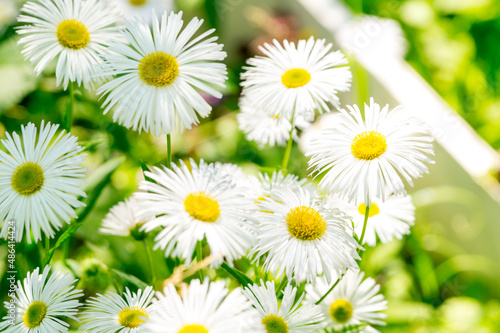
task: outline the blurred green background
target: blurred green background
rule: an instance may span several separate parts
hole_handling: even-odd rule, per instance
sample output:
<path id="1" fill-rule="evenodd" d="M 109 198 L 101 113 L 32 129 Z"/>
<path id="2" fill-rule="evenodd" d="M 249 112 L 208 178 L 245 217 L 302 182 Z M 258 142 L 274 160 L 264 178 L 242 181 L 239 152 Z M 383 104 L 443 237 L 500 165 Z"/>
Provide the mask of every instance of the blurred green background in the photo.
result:
<path id="1" fill-rule="evenodd" d="M 438 145 L 436 165 L 431 167 L 431 175 L 418 182 L 411 192 L 417 209 L 416 225 L 406 239 L 368 249 L 361 267 L 379 282 L 389 303 L 387 326 L 379 329 L 384 332 L 500 332 L 500 253 L 497 240 L 500 210 L 498 204 Z M 364 0 L 345 0 L 352 11 L 394 19 L 401 23 L 409 43 L 407 60 L 438 93 L 495 149 L 500 149 L 500 88 L 497 83 L 500 73 L 500 2 L 484 0 Z M 99 235 L 96 231 L 109 208 L 134 192 L 142 176 L 141 161 L 150 166 L 166 163 L 166 139 L 133 132 L 113 123 L 109 115 L 103 115 L 95 95 L 81 89 L 77 93 L 77 102 L 72 131 L 88 149 L 89 191 L 101 190 L 97 183 L 103 180 L 104 185 L 93 209 L 68 245 L 55 252 L 53 265 L 60 269 L 70 269 L 81 280 L 79 286 L 89 296 L 120 284 L 136 287 L 128 274 L 147 282 L 149 274 L 143 244 L 133 239 Z M 295 1 L 219 0 L 177 0 L 177 8 L 184 10 L 187 19 L 194 16 L 206 18 L 204 28 L 215 27 L 228 53 L 229 80 L 223 100 L 213 100 L 214 111 L 199 127 L 173 135 L 174 160 L 190 158 L 236 163 L 252 174 L 274 168 L 281 163 L 282 149 L 265 147 L 259 150 L 256 144 L 245 140 L 237 125 L 235 117 L 239 93 L 239 75 L 246 59 L 258 52 L 256 46 L 273 38 L 296 40 L 311 35 L 325 37 L 321 30 Z M 39 124 L 42 118 L 60 124 L 68 95 L 55 85 L 54 66 L 48 68 L 42 77 L 33 77 L 29 63 L 22 60 L 14 30 L 16 13 L 7 8 L 18 8 L 22 1 L 0 0 L 0 139 L 29 121 Z M 43 243 L 29 245 L 22 243 L 17 245 L 18 276 L 23 277 L 41 263 L 45 250 Z M 304 177 L 308 175 L 307 160 L 295 145 L 293 149 L 290 171 Z M 177 262 L 164 259 L 160 250 L 153 253 L 157 273 L 168 278 Z M 5 277 L 7 245 L 0 241 L 0 290 L 2 299 L 8 287 Z M 101 165 L 110 160 L 114 172 L 103 177 Z M 241 270 L 248 270 L 248 262 L 243 259 L 238 265 Z M 66 250 L 69 260 L 61 261 Z M 211 275 L 225 276 L 221 270 Z M 121 155 L 123 160 L 110 159 Z"/>

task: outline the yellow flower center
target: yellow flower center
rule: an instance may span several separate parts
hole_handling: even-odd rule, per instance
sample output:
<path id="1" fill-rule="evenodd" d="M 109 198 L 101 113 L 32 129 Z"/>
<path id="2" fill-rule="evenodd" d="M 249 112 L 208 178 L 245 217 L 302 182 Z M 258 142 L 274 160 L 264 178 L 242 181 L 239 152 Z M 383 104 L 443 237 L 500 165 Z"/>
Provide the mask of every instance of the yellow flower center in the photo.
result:
<path id="1" fill-rule="evenodd" d="M 271 314 L 272 315 L 268 315 L 262 319 L 262 322 L 265 326 L 267 333 L 287 333 L 289 332 L 289 328 L 287 323 L 282 317 L 277 315 Z"/>
<path id="2" fill-rule="evenodd" d="M 370 207 L 370 209 L 368 215 L 370 217 L 377 215 L 380 211 L 378 205 L 374 203 L 372 203 Z M 361 215 L 365 215 L 366 211 L 366 207 L 365 203 L 363 203 L 358 206 L 358 210 Z"/>
<path id="3" fill-rule="evenodd" d="M 301 87 L 305 85 L 310 82 L 311 78 L 310 74 L 307 70 L 299 68 L 295 68 L 287 71 L 282 75 L 282 82 L 285 87 L 290 88 L 296 88 Z"/>
<path id="4" fill-rule="evenodd" d="M 138 68 L 140 77 L 146 84 L 158 87 L 163 87 L 172 83 L 179 74 L 178 64 L 175 57 L 160 51 L 154 52 L 147 55 L 140 61 Z"/>
<path id="5" fill-rule="evenodd" d="M 47 313 L 47 306 L 44 302 L 38 301 L 32 301 L 22 318 L 25 325 L 26 326 L 31 329 L 37 327 L 41 324 Z"/>
<path id="6" fill-rule="evenodd" d="M 25 162 L 17 167 L 14 171 L 11 180 L 11 184 L 13 189 L 18 193 L 22 195 L 27 196 L 34 194 L 42 188 L 44 181 L 44 177 L 42 168 L 38 164 L 31 162 Z"/>
<path id="7" fill-rule="evenodd" d="M 387 144 L 386 139 L 384 135 L 376 131 L 366 131 L 357 135 L 353 140 L 351 146 L 351 151 L 353 155 L 357 158 L 361 160 L 372 160 L 381 156 L 385 152 L 387 148 Z"/>
<path id="8" fill-rule="evenodd" d="M 121 325 L 128 328 L 136 328 L 141 324 L 145 322 L 142 318 L 147 318 L 149 317 L 146 311 L 142 308 L 136 306 L 134 307 L 127 307 L 121 310 L 118 317 L 118 320 Z"/>
<path id="9" fill-rule="evenodd" d="M 291 236 L 301 240 L 314 240 L 319 238 L 326 232 L 327 226 L 326 222 L 323 217 L 313 207 L 301 206 L 291 209 L 290 212 L 286 215 L 286 219 L 288 230 Z"/>
<path id="10" fill-rule="evenodd" d="M 135 6 L 140 6 L 144 5 L 147 1 L 148 0 L 129 0 L 130 4 L 134 5 Z"/>
<path id="11" fill-rule="evenodd" d="M 185 209 L 192 217 L 196 219 L 204 222 L 208 222 L 212 223 L 216 221 L 220 215 L 220 207 L 218 203 L 214 197 L 209 194 L 205 192 L 195 192 L 188 195 L 184 202 Z"/>
<path id="12" fill-rule="evenodd" d="M 330 307 L 330 315 L 334 321 L 335 321 L 342 324 L 347 322 L 351 319 L 353 312 L 353 308 L 350 302 L 347 301 L 342 299 L 337 299 Z"/>
<path id="13" fill-rule="evenodd" d="M 81 22 L 75 19 L 66 19 L 59 24 L 56 32 L 59 43 L 64 47 L 77 50 L 85 47 L 89 43 L 90 39 L 90 35 L 88 30 L 85 25 Z"/>
<path id="14" fill-rule="evenodd" d="M 178 333 L 209 333 L 208 329 L 201 325 L 186 325 L 188 326 L 184 326 Z"/>

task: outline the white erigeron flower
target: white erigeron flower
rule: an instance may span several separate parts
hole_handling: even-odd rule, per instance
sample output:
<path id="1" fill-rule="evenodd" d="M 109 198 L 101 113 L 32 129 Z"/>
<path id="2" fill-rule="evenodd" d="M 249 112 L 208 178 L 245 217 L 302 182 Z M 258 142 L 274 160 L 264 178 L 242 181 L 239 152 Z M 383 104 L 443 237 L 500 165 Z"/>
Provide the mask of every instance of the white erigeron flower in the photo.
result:
<path id="1" fill-rule="evenodd" d="M 57 59 L 56 73 L 57 85 L 63 85 L 65 90 L 70 82 L 75 82 L 89 89 L 94 88 L 96 82 L 101 83 L 101 79 L 94 77 L 99 71 L 98 65 L 103 62 L 98 55 L 105 52 L 110 41 L 119 39 L 120 35 L 115 25 L 119 18 L 118 13 L 112 8 L 107 6 L 105 1 L 97 0 L 39 0 L 35 2 L 27 2 L 22 8 L 18 21 L 27 24 L 20 27 L 17 32 L 23 36 L 18 43 L 24 46 L 22 53 L 35 67 L 34 71 L 38 76 L 53 59 Z"/>
<path id="2" fill-rule="evenodd" d="M 310 121 L 314 119 L 315 110 L 322 112 L 330 112 L 330 105 L 339 106 L 339 99 L 337 95 L 338 91 L 348 91 L 352 77 L 345 57 L 340 51 L 330 52 L 333 44 L 325 44 L 325 39 L 315 40 L 311 37 L 307 40 L 300 40 L 297 44 L 284 40 L 282 45 L 274 39 L 273 45 L 265 44 L 260 49 L 266 56 L 257 56 L 248 60 L 249 65 L 242 75 L 243 97 L 252 101 L 252 106 L 258 110 L 265 110 L 269 116 L 279 116 L 285 119 L 291 120 L 294 113 Z"/>
<path id="3" fill-rule="evenodd" d="M 154 318 L 155 312 L 155 305 L 151 303 L 154 293 L 153 287 L 148 287 L 143 290 L 138 290 L 138 293 L 133 293 L 127 288 L 122 296 L 113 292 L 109 292 L 103 295 L 99 294 L 86 302 L 86 309 L 80 317 L 84 323 L 80 329 L 89 333 L 106 333 L 111 332 L 130 333 L 149 332 L 144 326 L 146 322 Z"/>
<path id="4" fill-rule="evenodd" d="M 276 194 L 276 199 L 265 198 L 260 204 L 261 210 L 258 214 L 258 241 L 249 255 L 255 255 L 255 259 L 262 257 L 264 261 L 263 270 L 273 272 L 278 278 L 285 274 L 290 279 L 294 279 L 298 282 L 309 281 L 315 281 L 317 276 L 324 274 L 330 282 L 335 276 L 331 274 L 333 270 L 339 275 L 349 268 L 357 267 L 356 261 L 359 257 L 356 251 L 358 247 L 347 224 L 351 221 L 340 211 L 326 208 L 323 202 L 311 196 L 309 192 L 300 188 L 297 192 L 285 189 Z"/>
<path id="5" fill-rule="evenodd" d="M 319 307 L 313 303 L 307 301 L 303 301 L 305 295 L 304 294 L 296 300 L 297 289 L 291 285 L 287 285 L 283 292 L 283 298 L 279 304 L 276 294 L 274 282 L 270 281 L 264 283 L 261 279 L 261 286 L 256 284 L 247 286 L 243 292 L 257 310 L 261 319 L 261 323 L 257 327 L 261 333 L 304 333 L 315 332 L 323 327 L 322 322 L 324 318 Z"/>
<path id="6" fill-rule="evenodd" d="M 383 321 L 387 316 L 380 312 L 387 309 L 387 302 L 381 294 L 379 294 L 380 288 L 372 278 L 367 278 L 363 280 L 364 273 L 357 270 L 349 270 L 346 274 L 335 287 L 319 304 L 326 319 L 327 327 L 335 328 L 336 332 L 348 327 L 357 327 L 362 328 L 361 333 L 380 332 L 369 325 L 386 325 Z M 317 280 L 316 284 L 311 284 L 306 286 L 306 299 L 311 302 L 317 302 L 331 288 L 332 283 L 323 278 Z"/>
<path id="7" fill-rule="evenodd" d="M 434 163 L 427 155 L 433 155 L 433 139 L 428 132 L 428 126 L 407 114 L 404 110 L 398 108 L 390 111 L 388 105 L 382 108 L 372 98 L 369 105 L 365 105 L 364 119 L 357 105 L 347 107 L 349 111 L 342 109 L 336 117 L 332 117 L 330 123 L 314 138 L 306 155 L 311 157 L 308 165 L 316 173 L 326 173 L 319 183 L 321 189 L 358 204 L 365 203 L 368 207 L 376 196 L 384 202 L 390 194 L 405 194 L 403 179 L 409 184 L 413 185 L 412 179 L 420 177 L 424 173 L 428 173 L 428 168 L 425 163 Z"/>
<path id="8" fill-rule="evenodd" d="M 25 234 L 28 243 L 31 243 L 31 233 L 36 243 L 42 238 L 42 232 L 46 237 L 53 238 L 56 231 L 63 226 L 63 222 L 70 223 L 71 219 L 76 217 L 75 208 L 85 206 L 76 196 L 86 196 L 80 187 L 85 183 L 82 179 L 86 170 L 81 165 L 85 160 L 85 154 L 81 154 L 84 148 L 78 145 L 77 138 L 63 131 L 56 135 L 58 125 L 46 124 L 42 121 L 39 132 L 33 123 L 21 127 L 22 137 L 15 132 L 11 134 L 6 133 L 7 139 L 0 140 L 8 152 L 0 151 L 0 221 L 4 221 L 1 230 L 1 236 L 5 238 L 8 234 L 9 221 L 14 221 L 16 226 L 16 241 L 20 242 Z"/>
<path id="9" fill-rule="evenodd" d="M 367 243 L 371 246 L 375 246 L 378 238 L 382 243 L 386 243 L 396 239 L 402 239 L 403 235 L 410 234 L 410 227 L 414 224 L 415 218 L 415 208 L 409 195 L 390 195 L 384 202 L 378 198 L 373 199 L 369 213 L 363 244 Z M 366 210 L 366 205 L 363 203 L 356 205 L 334 195 L 330 195 L 327 199 L 327 206 L 330 208 L 337 208 L 353 218 L 355 234 L 359 237 L 361 236 L 363 227 Z"/>
<path id="10" fill-rule="evenodd" d="M 199 280 L 192 280 L 181 297 L 172 284 L 165 287 L 163 294 L 157 293 L 158 301 L 157 305 L 158 313 L 147 325 L 149 332 L 168 333 L 224 333 L 247 332 L 258 332 L 255 327 L 259 322 L 257 311 L 253 308 L 250 303 L 242 293 L 240 288 L 236 288 L 230 292 L 222 281 L 209 282 L 207 278 L 202 284 Z"/>
<path id="11" fill-rule="evenodd" d="M 137 193 L 137 197 L 144 200 L 140 207 L 141 213 L 158 216 L 144 225 L 144 230 L 149 231 L 159 226 L 164 227 L 157 236 L 155 248 L 160 248 L 165 251 L 165 255 L 183 258 L 188 266 L 189 265 L 197 243 L 205 238 L 212 255 L 216 256 L 225 257 L 229 264 L 244 255 L 254 242 L 254 232 L 255 227 L 251 213 L 255 207 L 254 199 L 248 197 L 247 193 L 248 189 L 240 182 L 235 181 L 231 175 L 226 173 L 221 173 L 221 168 L 215 168 L 213 164 L 207 164 L 202 160 L 198 165 L 190 159 L 190 169 L 181 161 L 179 167 L 172 163 L 172 170 L 165 168 L 154 168 L 152 172 L 146 172 L 146 176 L 154 181 L 143 181 L 139 188 L 145 192 Z M 220 265 L 221 261 L 217 260 L 211 266 Z"/>
<path id="12" fill-rule="evenodd" d="M 138 205 L 138 199 L 132 196 L 121 202 L 113 206 L 103 220 L 99 232 L 103 234 L 121 236 L 131 236 L 136 239 L 141 240 L 145 238 L 146 234 L 140 230 L 146 221 L 151 219 L 152 216 L 145 218 L 139 218 Z"/>
<path id="13" fill-rule="evenodd" d="M 110 80 L 98 89 L 98 94 L 106 97 L 103 106 L 105 114 L 114 108 L 113 119 L 125 127 L 140 131 L 145 131 L 157 136 L 163 133 L 169 134 L 173 131 L 188 128 L 199 123 L 199 117 L 207 117 L 211 112 L 211 107 L 202 96 L 201 92 L 221 99 L 222 95 L 214 86 L 223 88 L 227 73 L 226 65 L 221 62 L 226 56 L 221 44 L 216 44 L 217 37 L 208 37 L 213 33 L 214 28 L 194 37 L 204 21 L 194 17 L 183 29 L 182 11 L 178 14 L 164 12 L 160 20 L 153 14 L 152 28 L 138 20 L 126 21 L 126 28 L 123 32 L 127 42 L 115 41 L 110 43 L 109 53 L 103 55 L 105 59 L 103 67 L 104 75 L 115 75 L 114 79 Z"/>
<path id="14" fill-rule="evenodd" d="M 14 324 L 10 323 L 10 317 L 6 316 L 0 325 L 0 331 L 6 333 L 43 333 L 68 332 L 69 328 L 69 324 L 63 320 L 67 317 L 76 320 L 79 305 L 78 298 L 84 295 L 80 290 L 74 289 L 77 280 L 67 273 L 58 271 L 54 271 L 50 275 L 51 266 L 45 266 L 41 275 L 38 267 L 25 278 L 22 282 L 17 280 L 17 286 L 14 298 L 15 302 L 15 315 Z M 5 305 L 10 311 L 12 303 L 6 302 Z"/>

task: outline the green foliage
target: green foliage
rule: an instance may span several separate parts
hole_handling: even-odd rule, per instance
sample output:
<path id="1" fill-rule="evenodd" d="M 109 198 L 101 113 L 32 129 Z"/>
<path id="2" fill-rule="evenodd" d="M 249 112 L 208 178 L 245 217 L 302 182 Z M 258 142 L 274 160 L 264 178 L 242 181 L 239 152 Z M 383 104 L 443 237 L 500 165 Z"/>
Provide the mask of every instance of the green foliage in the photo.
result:
<path id="1" fill-rule="evenodd" d="M 114 123 L 109 115 L 103 115 L 99 102 L 94 94 L 76 88 L 72 132 L 86 149 L 88 171 L 85 207 L 78 211 L 78 219 L 61 229 L 48 249 L 42 244 L 16 244 L 16 265 L 18 279 L 47 262 L 52 262 L 59 269 L 68 269 L 79 279 L 86 296 L 111 290 L 121 292 L 124 286 L 134 290 L 145 287 L 150 280 L 147 256 L 143 244 L 132 237 L 105 236 L 97 232 L 102 220 L 111 207 L 134 192 L 149 166 L 166 164 L 166 140 L 128 130 Z M 361 266 L 366 274 L 377 278 L 389 303 L 387 327 L 379 328 L 382 332 L 500 332 L 500 305 L 495 268 L 498 264 L 479 256 L 467 256 L 458 245 L 435 235 L 431 216 L 435 209 L 471 210 L 480 200 L 472 194 L 440 188 L 435 196 L 424 193 L 417 194 L 415 202 L 429 200 L 418 208 L 416 225 L 407 239 L 366 249 Z M 355 11 L 393 18 L 401 22 L 410 43 L 408 61 L 493 147 L 500 148 L 500 90 L 497 83 L 500 71 L 500 50 L 498 43 L 500 20 L 495 2 L 467 10 L 459 10 L 451 5 L 455 1 L 436 1 L 436 8 L 424 0 L 372 1 L 346 0 Z M 265 147 L 261 150 L 255 143 L 246 141 L 235 121 L 238 90 L 238 71 L 245 59 L 233 54 L 233 69 L 229 72 L 228 94 L 214 106 L 214 112 L 198 126 L 173 137 L 174 161 L 203 158 L 208 161 L 232 162 L 241 165 L 248 173 L 273 172 L 280 164 L 284 149 Z M 34 76 L 28 63 L 23 60 L 11 29 L 0 41 L 0 137 L 6 132 L 20 131 L 20 125 L 31 121 L 38 125 L 42 119 L 61 124 L 68 123 L 69 94 L 55 86 L 53 64 L 39 77 Z M 204 273 L 211 278 L 224 279 L 234 288 L 272 277 L 251 265 L 249 260 L 241 259 L 232 268 L 225 264 L 216 271 L 207 269 Z M 221 27 L 219 1 L 179 1 L 190 16 L 204 14 L 209 26 Z M 151 251 L 155 274 L 163 279 L 169 278 L 182 262 L 174 258 L 165 259 L 161 250 Z M 307 160 L 294 144 L 288 172 L 307 176 Z M 0 241 L 0 298 L 6 298 L 3 291 L 8 289 L 5 261 L 7 254 L 5 241 Z M 416 2 L 430 10 L 429 18 L 408 17 L 404 7 Z M 362 327 L 351 327 L 341 332 L 358 332 Z M 451 60 L 444 57 L 441 50 L 450 51 Z M 0 316 L 6 315 L 3 307 Z"/>

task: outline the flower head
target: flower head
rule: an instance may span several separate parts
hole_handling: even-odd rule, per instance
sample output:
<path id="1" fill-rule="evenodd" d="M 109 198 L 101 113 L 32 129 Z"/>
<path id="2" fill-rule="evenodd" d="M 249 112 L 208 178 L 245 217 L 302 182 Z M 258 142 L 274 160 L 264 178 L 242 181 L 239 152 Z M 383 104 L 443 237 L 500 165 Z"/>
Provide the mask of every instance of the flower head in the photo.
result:
<path id="1" fill-rule="evenodd" d="M 154 295 L 154 291 L 152 287 L 148 287 L 143 290 L 138 290 L 137 294 L 131 293 L 128 287 L 124 293 L 124 298 L 116 293 L 112 292 L 94 297 L 87 301 L 86 305 L 86 309 L 80 317 L 84 323 L 80 328 L 91 333 L 117 332 L 128 333 L 148 332 L 144 327 L 146 322 L 152 317 L 155 312 L 154 305 L 152 305 L 152 299 Z"/>
<path id="2" fill-rule="evenodd" d="M 386 318 L 386 315 L 380 312 L 387 309 L 387 301 L 385 301 L 383 295 L 379 294 L 380 286 L 376 284 L 375 280 L 371 278 L 364 279 L 364 273 L 357 270 L 349 270 L 331 292 L 319 304 L 326 319 L 327 327 L 333 327 L 337 332 L 347 327 L 363 327 L 362 332 L 379 332 L 379 331 L 367 325 L 386 325 L 382 320 Z M 322 278 L 314 285 L 306 285 L 307 294 L 306 298 L 308 301 L 315 302 L 321 298 L 331 287 L 331 283 Z"/>
<path id="3" fill-rule="evenodd" d="M 199 333 L 254 332 L 255 326 L 258 322 L 258 316 L 251 304 L 242 293 L 240 288 L 236 288 L 230 292 L 225 286 L 224 281 L 209 282 L 207 278 L 202 284 L 199 280 L 192 280 L 183 294 L 179 295 L 175 287 L 171 284 L 164 288 L 163 294 L 157 293 L 158 301 L 157 305 L 158 313 L 147 325 L 151 332 L 178 333 Z"/>
<path id="4" fill-rule="evenodd" d="M 15 133 L 11 134 L 7 133 L 7 139 L 1 141 L 8 152 L 0 151 L 0 221 L 4 221 L 1 230 L 1 236 L 5 238 L 8 234 L 8 221 L 14 221 L 16 225 L 16 241 L 20 243 L 25 233 L 27 241 L 31 242 L 31 232 L 36 243 L 41 239 L 41 232 L 50 238 L 54 237 L 55 231 L 62 227 L 62 221 L 69 223 L 71 219 L 76 217 L 74 209 L 83 206 L 77 197 L 86 195 L 79 187 L 85 183 L 82 178 L 86 169 L 81 166 L 85 159 L 85 154 L 80 154 L 84 148 L 78 145 L 76 137 L 61 132 L 56 136 L 58 125 L 46 124 L 42 121 L 39 132 L 33 123 L 21 127 L 22 137 Z"/>
<path id="5" fill-rule="evenodd" d="M 109 42 L 121 38 L 115 25 L 119 17 L 115 10 L 106 5 L 106 1 L 94 0 L 39 0 L 35 2 L 29 2 L 24 5 L 18 21 L 26 24 L 17 31 L 22 37 L 19 42 L 24 48 L 22 54 L 35 65 L 35 72 L 38 76 L 52 60 L 57 58 L 56 75 L 58 85 L 63 85 L 65 90 L 70 82 L 75 82 L 88 88 L 93 88 L 96 82 L 101 83 L 95 76 L 99 71 L 98 66 L 102 61 L 98 54 L 104 53 Z"/>
<path id="6" fill-rule="evenodd" d="M 103 234 L 122 236 L 131 236 L 138 240 L 145 239 L 146 235 L 141 229 L 145 222 L 152 217 L 148 217 L 144 219 L 139 218 L 138 205 L 138 201 L 135 197 L 131 197 L 113 206 L 105 217 L 99 230 Z"/>
<path id="7" fill-rule="evenodd" d="M 140 189 L 146 192 L 137 193 L 137 197 L 145 200 L 140 206 L 141 213 L 158 216 L 144 225 L 144 230 L 148 231 L 160 226 L 164 227 L 157 236 L 155 248 L 160 248 L 164 250 L 166 256 L 182 257 L 189 266 L 197 242 L 205 239 L 212 255 L 223 257 L 230 263 L 244 255 L 254 242 L 254 224 L 251 213 L 254 208 L 254 201 L 247 196 L 247 188 L 236 181 L 232 173 L 223 173 L 230 168 L 214 168 L 214 164 L 207 164 L 202 160 L 198 165 L 191 159 L 190 164 L 191 170 L 181 161 L 180 166 L 172 165 L 172 170 L 165 168 L 156 168 L 145 174 L 153 180 L 141 182 Z M 221 264 L 221 260 L 216 260 L 213 265 Z"/>
<path id="8" fill-rule="evenodd" d="M 433 155 L 433 139 L 428 133 L 428 127 L 423 123 L 407 115 L 401 108 L 390 111 L 388 105 L 382 108 L 371 99 L 369 105 L 365 105 L 364 120 L 359 109 L 356 105 L 348 107 L 349 111 L 342 109 L 336 117 L 332 117 L 329 124 L 313 139 L 306 155 L 311 156 L 309 167 L 314 168 L 314 172 L 321 173 L 326 172 L 319 185 L 323 190 L 359 204 L 364 203 L 369 206 L 375 197 L 385 201 L 390 194 L 405 194 L 403 179 L 412 186 L 412 179 L 420 177 L 424 173 L 428 173 L 428 169 L 425 163 L 434 163 L 427 155 Z"/>
<path id="9" fill-rule="evenodd" d="M 110 52 L 103 55 L 105 62 L 103 66 L 104 75 L 116 75 L 116 77 L 106 83 L 98 90 L 98 94 L 106 96 L 103 106 L 105 114 L 114 108 L 113 119 L 128 128 L 149 132 L 157 136 L 163 133 L 170 133 L 174 130 L 181 130 L 199 122 L 199 116 L 206 117 L 211 113 L 211 107 L 199 92 L 202 92 L 219 98 L 223 95 L 212 86 L 224 87 L 227 72 L 224 64 L 220 62 L 227 56 L 222 49 L 223 45 L 215 43 L 218 37 L 209 37 L 215 30 L 209 30 L 194 38 L 193 37 L 204 21 L 197 18 L 192 19 L 183 31 L 182 11 L 178 14 L 164 12 L 160 20 L 153 14 L 152 30 L 147 24 L 136 21 L 126 21 L 126 29 L 123 33 L 127 42 L 115 41 L 110 43 Z"/>
<path id="10" fill-rule="evenodd" d="M 308 281 L 314 281 L 318 275 L 325 274 L 329 281 L 335 276 L 330 273 L 334 270 L 339 276 L 348 268 L 358 267 L 355 260 L 359 258 L 356 251 L 358 245 L 349 231 L 347 216 L 337 210 L 326 209 L 324 203 L 311 196 L 309 192 L 299 189 L 299 191 L 283 190 L 279 192 L 274 200 L 268 198 L 260 203 L 262 209 L 258 217 L 258 238 L 257 243 L 250 253 L 257 258 L 264 258 L 264 270 L 273 272 L 278 278 L 285 273 L 289 279 L 294 279 L 298 282 Z"/>
<path id="11" fill-rule="evenodd" d="M 273 281 L 269 281 L 265 283 L 261 280 L 261 286 L 256 284 L 248 286 L 242 291 L 259 313 L 261 320 L 259 327 L 261 332 L 274 333 L 289 333 L 312 332 L 320 329 L 324 326 L 320 323 L 324 318 L 320 311 L 320 308 L 311 302 L 303 301 L 305 295 L 304 294 L 296 300 L 297 289 L 288 284 L 283 293 L 283 298 L 279 306 Z"/>
<path id="12" fill-rule="evenodd" d="M 282 45 L 274 39 L 273 45 L 265 44 L 260 49 L 266 56 L 257 56 L 248 60 L 248 66 L 242 76 L 243 96 L 251 101 L 254 109 L 266 111 L 269 116 L 278 116 L 290 120 L 295 110 L 295 116 L 299 115 L 308 120 L 313 120 L 315 110 L 328 112 L 330 108 L 327 103 L 339 106 L 338 91 L 348 91 L 352 76 L 347 65 L 347 59 L 340 51 L 330 52 L 332 44 L 325 45 L 325 40 L 315 40 L 311 37 L 307 40 L 301 40 L 296 44 L 285 40 Z"/>
<path id="13" fill-rule="evenodd" d="M 396 239 L 400 239 L 405 235 L 410 233 L 410 227 L 414 224 L 415 216 L 415 207 L 412 202 L 411 197 L 407 195 L 391 195 L 384 201 L 378 198 L 373 199 L 369 212 L 369 217 L 366 228 L 364 242 L 371 246 L 375 246 L 378 238 L 382 243 L 386 243 Z M 327 206 L 330 208 L 337 208 L 352 217 L 354 225 L 354 231 L 359 238 L 362 232 L 366 210 L 366 205 L 363 203 L 356 205 L 334 195 L 330 195 L 327 200 Z"/>
<path id="14" fill-rule="evenodd" d="M 6 316 L 0 326 L 0 331 L 7 333 L 30 332 L 44 333 L 61 332 L 68 332 L 69 328 L 69 324 L 62 319 L 69 318 L 76 320 L 79 305 L 78 298 L 82 296 L 81 290 L 74 289 L 74 284 L 78 281 L 68 274 L 57 271 L 50 274 L 51 266 L 45 266 L 41 275 L 38 267 L 22 281 L 17 281 L 16 295 L 14 296 L 15 304 L 15 321 L 12 325 Z M 10 310 L 9 305 L 13 303 L 6 303 L 6 307 Z"/>

